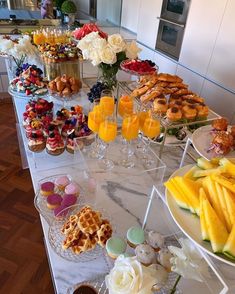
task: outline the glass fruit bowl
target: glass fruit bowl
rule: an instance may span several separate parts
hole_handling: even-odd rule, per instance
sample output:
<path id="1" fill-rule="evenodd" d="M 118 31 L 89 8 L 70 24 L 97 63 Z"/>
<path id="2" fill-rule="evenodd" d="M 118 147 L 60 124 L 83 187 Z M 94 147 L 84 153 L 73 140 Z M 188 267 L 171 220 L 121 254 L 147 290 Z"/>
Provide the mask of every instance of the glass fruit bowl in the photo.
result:
<path id="1" fill-rule="evenodd" d="M 140 60 L 132 60 L 128 59 L 121 62 L 120 67 L 122 70 L 130 74 L 139 76 L 146 75 L 150 75 L 157 74 L 159 68 L 155 63 L 151 63 L 154 64 L 153 66 L 151 65 L 150 64 L 151 61 L 144 60 L 146 61 Z M 144 62 L 149 64 L 149 70 L 145 70 L 145 69 L 141 67 L 141 63 L 143 64 Z M 137 64 L 136 69 L 132 68 L 127 68 L 132 64 Z M 139 70 L 138 68 L 139 65 Z"/>
<path id="2" fill-rule="evenodd" d="M 85 262 L 93 260 L 101 256 L 104 249 L 97 243 L 97 232 L 100 228 L 102 224 L 107 222 L 107 219 L 110 223 L 113 231 L 114 231 L 114 227 L 111 223 L 110 217 L 100 208 L 90 205 L 89 206 L 96 215 L 96 217 L 98 213 L 100 219 L 101 217 L 102 223 L 97 223 L 97 218 L 87 210 L 87 203 L 81 203 L 72 206 L 62 211 L 50 225 L 48 233 L 48 237 L 50 245 L 56 254 L 65 259 L 69 261 L 76 262 Z M 85 229 L 86 233 L 83 233 L 79 228 Z M 97 228 L 94 228 L 94 223 L 97 224 Z M 89 234 L 87 231 L 91 229 L 92 226 L 92 230 Z M 86 215 L 83 214 L 86 210 Z M 88 217 L 87 213 L 91 215 Z M 94 233 L 93 230 L 97 230 Z M 82 208 L 84 210 L 81 212 Z M 111 237 L 107 235 L 106 237 Z"/>

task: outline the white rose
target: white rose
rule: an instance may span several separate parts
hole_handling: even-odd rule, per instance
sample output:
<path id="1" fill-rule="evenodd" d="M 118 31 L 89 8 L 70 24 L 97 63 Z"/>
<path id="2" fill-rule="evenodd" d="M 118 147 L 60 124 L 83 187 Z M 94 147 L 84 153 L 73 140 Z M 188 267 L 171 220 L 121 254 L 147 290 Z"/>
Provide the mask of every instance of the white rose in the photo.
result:
<path id="1" fill-rule="evenodd" d="M 108 43 L 112 49 L 115 53 L 118 53 L 125 50 L 126 46 L 126 44 L 123 38 L 120 34 L 114 34 L 109 36 L 108 37 Z"/>
<path id="2" fill-rule="evenodd" d="M 105 39 L 101 38 L 96 38 L 95 40 L 94 38 L 92 45 L 94 49 L 101 50 L 107 45 L 107 41 Z"/>
<path id="3" fill-rule="evenodd" d="M 106 64 L 112 64 L 116 63 L 117 59 L 116 54 L 108 45 L 106 46 L 100 50 L 99 54 L 100 56 L 101 62 L 105 63 Z"/>
<path id="4" fill-rule="evenodd" d="M 91 52 L 90 50 L 89 59 L 90 59 L 92 64 L 95 66 L 99 65 L 101 62 L 101 60 L 99 54 L 96 50 L 92 50 Z"/>
<path id="5" fill-rule="evenodd" d="M 135 257 L 130 257 L 128 258 L 121 255 L 116 260 L 113 268 L 110 272 L 105 278 L 106 286 L 109 290 L 109 294 L 148 294 L 152 293 L 151 290 L 152 286 L 156 283 L 156 278 L 157 274 L 156 269 L 151 266 L 147 267 L 143 266 Z"/>
<path id="6" fill-rule="evenodd" d="M 98 32 L 93 32 L 89 34 L 88 34 L 78 42 L 77 46 L 80 50 L 84 50 L 89 48 L 91 47 L 93 42 L 98 38 L 100 38 Z"/>
<path id="7" fill-rule="evenodd" d="M 127 44 L 126 49 L 126 57 L 130 59 L 136 59 L 138 56 L 138 54 L 141 50 L 137 45 L 135 41 L 130 42 L 132 43 Z"/>

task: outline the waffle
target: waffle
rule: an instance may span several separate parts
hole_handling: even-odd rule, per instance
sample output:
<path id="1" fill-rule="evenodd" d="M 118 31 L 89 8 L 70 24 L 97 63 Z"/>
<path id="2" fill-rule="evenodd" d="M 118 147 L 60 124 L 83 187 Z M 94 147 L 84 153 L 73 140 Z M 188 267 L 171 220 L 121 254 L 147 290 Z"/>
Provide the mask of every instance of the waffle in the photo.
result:
<path id="1" fill-rule="evenodd" d="M 82 233 L 80 230 L 74 230 L 74 232 L 70 232 L 66 237 L 66 238 L 63 242 L 62 247 L 64 250 L 67 249 L 73 245 L 73 243 L 81 237 Z"/>
<path id="2" fill-rule="evenodd" d="M 71 215 L 69 218 L 69 219 L 63 226 L 61 230 L 62 233 L 66 235 L 74 230 L 77 226 L 78 220 L 78 216 L 76 215 Z"/>
<path id="3" fill-rule="evenodd" d="M 86 234 L 92 234 L 98 230 L 101 224 L 101 222 L 100 213 L 92 210 L 87 210 L 80 215 L 78 221 L 78 225 L 81 231 Z"/>
<path id="4" fill-rule="evenodd" d="M 112 228 L 110 223 L 109 222 L 107 223 L 102 224 L 99 230 L 97 231 L 98 241 L 97 243 L 102 247 L 105 247 L 105 245 L 107 241 L 112 235 Z"/>
<path id="5" fill-rule="evenodd" d="M 87 251 L 88 247 L 89 247 L 91 242 L 90 239 L 89 235 L 84 234 L 82 233 L 79 238 L 80 239 L 75 240 L 72 245 L 71 248 L 75 254 L 79 254 L 83 252 Z"/>

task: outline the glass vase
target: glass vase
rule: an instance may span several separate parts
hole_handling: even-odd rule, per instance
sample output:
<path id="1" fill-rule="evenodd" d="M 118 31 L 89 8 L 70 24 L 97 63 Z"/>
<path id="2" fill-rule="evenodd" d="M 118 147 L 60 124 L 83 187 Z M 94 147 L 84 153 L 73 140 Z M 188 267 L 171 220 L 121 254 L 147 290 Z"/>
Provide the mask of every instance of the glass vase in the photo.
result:
<path id="1" fill-rule="evenodd" d="M 113 65 L 103 64 L 101 64 L 97 67 L 99 68 L 98 75 L 98 81 L 104 83 L 107 90 L 108 89 L 113 90 L 116 88 L 117 84 L 117 78 L 116 76 L 118 71 L 118 67 Z"/>

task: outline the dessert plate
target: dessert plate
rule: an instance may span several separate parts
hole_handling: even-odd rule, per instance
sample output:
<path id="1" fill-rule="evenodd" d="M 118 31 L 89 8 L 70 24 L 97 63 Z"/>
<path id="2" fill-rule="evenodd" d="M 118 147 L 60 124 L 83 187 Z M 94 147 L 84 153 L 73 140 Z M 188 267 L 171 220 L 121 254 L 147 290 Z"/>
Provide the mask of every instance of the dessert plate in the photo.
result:
<path id="1" fill-rule="evenodd" d="M 194 146 L 194 147 L 199 154 L 201 156 L 208 160 L 215 157 L 224 157 L 225 155 L 220 155 L 215 153 L 213 150 L 209 151 L 208 150 L 213 139 L 213 137 L 211 133 L 212 129 L 212 126 L 210 125 L 205 125 L 207 126 L 203 126 L 194 131 L 194 132 L 192 136 L 192 142 Z M 231 151 L 227 154 L 226 155 L 226 157 L 235 157 L 235 151 Z"/>
<path id="2" fill-rule="evenodd" d="M 48 95 L 48 91 L 45 87 L 45 91 L 42 93 L 38 93 L 37 95 L 37 90 L 38 91 L 41 89 L 36 90 L 36 93 L 35 93 L 28 95 L 27 96 L 25 92 L 19 92 L 15 90 L 11 87 L 9 86 L 8 90 L 9 94 L 12 94 L 10 95 L 15 96 L 25 98 L 42 97 L 46 98 Z"/>
<path id="3" fill-rule="evenodd" d="M 193 215 L 189 212 L 180 208 L 167 189 L 165 191 L 166 201 L 171 215 L 174 220 L 179 227 L 185 235 L 204 251 L 213 257 L 225 263 L 235 267 L 235 260 L 228 259 L 225 255 L 219 254 L 215 254 L 212 250 L 210 243 L 202 240 L 201 236 L 201 232 L 200 221 L 198 217 Z M 175 171 L 171 176 L 172 177 L 178 176 L 182 176 L 194 165 L 188 165 Z"/>

